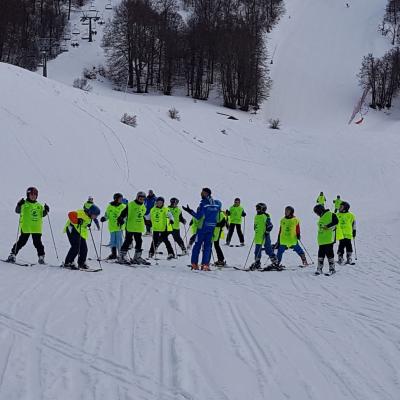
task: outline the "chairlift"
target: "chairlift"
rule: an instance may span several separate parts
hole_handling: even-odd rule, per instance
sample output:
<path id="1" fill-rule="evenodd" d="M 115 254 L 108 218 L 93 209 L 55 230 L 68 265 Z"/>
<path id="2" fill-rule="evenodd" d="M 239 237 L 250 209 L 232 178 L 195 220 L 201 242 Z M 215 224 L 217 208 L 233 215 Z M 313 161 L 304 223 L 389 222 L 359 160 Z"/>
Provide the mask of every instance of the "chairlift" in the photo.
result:
<path id="1" fill-rule="evenodd" d="M 68 41 L 71 40 L 71 34 L 69 33 L 65 33 L 63 39 L 64 41 Z"/>
<path id="2" fill-rule="evenodd" d="M 82 20 L 81 25 L 85 26 L 89 25 L 89 19 L 88 19 L 84 17 L 80 19 Z"/>
<path id="3" fill-rule="evenodd" d="M 76 24 L 75 23 L 73 30 L 72 29 L 72 34 L 76 36 L 80 35 L 80 31 Z"/>
<path id="4" fill-rule="evenodd" d="M 113 8 L 111 2 L 111 0 L 105 5 L 105 9 L 108 10 L 112 10 Z"/>
<path id="5" fill-rule="evenodd" d="M 91 4 L 89 8 L 89 11 L 93 12 L 97 11 L 96 7 L 94 5 L 92 1 Z"/>
<path id="6" fill-rule="evenodd" d="M 68 52 L 68 47 L 66 43 L 62 43 L 60 46 L 60 52 Z"/>

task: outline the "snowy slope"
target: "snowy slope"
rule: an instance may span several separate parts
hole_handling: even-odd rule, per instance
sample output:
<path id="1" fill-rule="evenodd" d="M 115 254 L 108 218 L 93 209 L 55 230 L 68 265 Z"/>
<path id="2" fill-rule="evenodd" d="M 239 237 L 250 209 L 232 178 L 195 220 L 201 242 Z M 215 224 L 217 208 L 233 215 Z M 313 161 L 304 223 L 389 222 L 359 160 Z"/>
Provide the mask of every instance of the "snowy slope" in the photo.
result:
<path id="1" fill-rule="evenodd" d="M 273 85 L 270 100 L 263 105 L 267 117 L 280 118 L 285 125 L 319 130 L 322 134 L 331 125 L 342 127 L 347 123 L 361 92 L 356 76 L 360 69 L 362 57 L 370 52 L 377 56 L 381 56 L 389 46 L 388 40 L 378 33 L 378 26 L 382 20 L 387 0 L 368 1 L 362 0 L 339 1 L 319 0 L 285 0 L 286 12 L 277 28 L 271 32 L 270 53 L 274 53 L 273 62 L 270 66 Z M 348 2 L 350 7 L 345 7 Z"/>
<path id="2" fill-rule="evenodd" d="M 277 133 L 268 129 L 263 117 L 234 112 L 238 122 L 217 114 L 228 110 L 186 98 L 126 95 L 107 89 L 107 84 L 94 83 L 94 93 L 87 93 L 8 65 L 0 64 L 0 181 L 3 189 L 0 198 L 0 252 L 5 258 L 16 236 L 17 220 L 13 207 L 29 185 L 38 185 L 40 200 L 51 205 L 51 220 L 61 260 L 68 249 L 66 237 L 61 232 L 68 211 L 78 208 L 90 194 L 103 210 L 113 193 L 121 190 L 130 200 L 137 191 L 151 188 L 164 197 L 178 196 L 183 204 L 197 205 L 200 187 L 208 185 L 227 208 L 239 194 L 249 215 L 246 222 L 247 247 L 223 249 L 230 264 L 243 264 L 249 251 L 254 204 L 265 200 L 276 227 L 285 205 L 292 204 L 302 222 L 302 240 L 316 260 L 314 200 L 322 189 L 330 201 L 339 193 L 350 202 L 358 218 L 358 264 L 353 267 L 339 267 L 337 276 L 314 278 L 313 269 L 297 270 L 297 255 L 284 254 L 288 272 L 246 273 L 232 270 L 194 273 L 186 268 L 187 258 L 169 262 L 162 260 L 148 269 L 105 264 L 103 273 L 89 274 L 61 270 L 52 266 L 26 268 L 0 263 L 0 400 L 129 399 L 204 399 L 397 400 L 400 389 L 399 363 L 400 357 L 398 311 L 400 285 L 397 228 L 400 217 L 392 190 L 400 172 L 398 122 L 385 120 L 383 115 L 369 113 L 367 125 L 349 127 L 322 113 L 326 106 L 317 101 L 312 109 L 291 99 L 283 74 L 279 78 L 277 65 L 284 59 L 283 49 L 278 47 L 272 73 L 276 83 L 267 111 L 283 118 L 285 128 Z M 317 10 L 327 12 L 328 2 L 287 0 L 288 16 L 279 26 L 288 46 L 304 46 L 300 39 L 312 35 Z M 90 56 L 69 52 L 49 64 L 49 75 L 57 74 L 59 80 L 70 85 L 80 69 L 103 57 L 93 45 Z M 343 104 L 334 79 L 326 83 L 316 67 L 317 84 L 313 93 L 332 92 L 331 104 L 347 121 L 348 109 L 359 89 L 347 87 Z M 380 11 L 368 5 L 357 14 L 360 21 L 352 24 L 369 31 L 361 41 L 365 53 L 377 34 L 366 22 Z M 43 234 L 49 264 L 57 265 L 47 221 Z M 295 31 L 291 44 L 284 30 L 303 13 L 302 3 L 309 9 Z M 118 122 L 124 111 L 138 116 L 138 126 L 132 129 Z M 19 253 L 22 259 L 35 260 L 31 242 Z M 166 114 L 172 105 L 181 112 L 181 122 L 170 120 Z M 332 5 L 329 16 L 334 20 L 343 9 Z M 288 116 L 273 111 L 280 98 L 286 106 L 281 108 Z M 305 114 L 316 122 L 308 129 L 304 129 Z M 321 30 L 321 41 L 327 41 L 331 31 Z M 340 35 L 332 48 L 339 53 Z M 361 55 L 351 63 L 356 72 Z M 323 132 L 313 128 L 324 122 Z M 294 80 L 294 94 L 301 89 Z M 98 245 L 100 232 L 93 232 Z M 284 73 L 289 80 L 294 70 Z M 351 1 L 351 9 L 361 2 Z"/>

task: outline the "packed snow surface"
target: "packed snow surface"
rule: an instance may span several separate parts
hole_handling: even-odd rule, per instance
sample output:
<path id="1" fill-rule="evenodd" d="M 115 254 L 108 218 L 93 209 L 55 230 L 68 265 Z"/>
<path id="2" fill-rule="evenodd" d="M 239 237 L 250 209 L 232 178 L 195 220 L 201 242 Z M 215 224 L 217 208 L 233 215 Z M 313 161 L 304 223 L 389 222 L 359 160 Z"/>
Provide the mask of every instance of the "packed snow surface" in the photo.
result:
<path id="1" fill-rule="evenodd" d="M 56 257 L 46 217 L 43 236 L 48 266 L 23 267 L 0 262 L 0 400 L 13 400 L 115 400 L 159 399 L 228 400 L 286 400 L 398 400 L 400 392 L 400 269 L 398 231 L 400 216 L 396 202 L 398 195 L 400 125 L 395 116 L 370 112 L 362 126 L 346 125 L 359 93 L 355 78 L 363 53 L 373 51 L 380 39 L 376 30 L 386 2 L 351 1 L 348 9 L 344 2 L 287 0 L 287 12 L 271 39 L 278 45 L 271 71 L 276 83 L 262 115 L 246 114 L 186 98 L 112 92 L 106 82 L 93 82 L 93 94 L 69 87 L 78 73 L 70 65 L 91 66 L 70 51 L 49 64 L 49 75 L 63 84 L 6 64 L 0 64 L 0 177 L 0 252 L 5 259 L 16 237 L 18 218 L 13 209 L 29 185 L 39 187 L 39 201 L 49 203 L 51 221 L 60 260 Z M 324 190 L 330 206 L 337 193 L 349 201 L 358 221 L 357 251 L 358 260 L 355 266 L 339 266 L 335 277 L 313 276 L 315 266 L 300 269 L 298 256 L 287 251 L 284 256 L 285 272 L 243 272 L 232 269 L 193 273 L 187 266 L 188 256 L 166 262 L 166 252 L 149 268 L 136 268 L 104 263 L 102 273 L 85 273 L 59 269 L 69 246 L 62 229 L 69 211 L 80 208 L 90 194 L 103 211 L 115 191 L 132 200 L 138 190 L 152 189 L 167 199 L 174 196 L 195 208 L 202 186 L 209 186 L 227 209 L 238 195 L 246 210 L 246 248 L 223 248 L 229 265 L 243 265 L 250 250 L 255 203 L 266 202 L 275 227 L 272 234 L 274 240 L 285 205 L 293 205 L 302 224 L 302 241 L 316 262 L 316 216 L 311 212 L 318 194 Z M 343 85 L 331 76 L 342 68 L 340 62 L 334 72 L 324 74 L 317 63 L 321 40 L 333 51 L 324 53 L 332 64 L 340 53 L 346 61 Z M 289 46 L 299 49 L 296 57 L 299 67 L 305 67 L 305 50 L 310 68 L 315 69 L 315 85 L 310 89 L 307 74 L 296 71 L 305 80 L 294 79 L 294 64 Z M 282 115 L 283 128 L 279 131 L 269 130 L 265 118 Z M 37 260 L 31 241 L 19 254 L 21 260 Z M 137 116 L 137 128 L 125 126 L 119 120 L 124 112 Z M 170 120 L 167 110 L 174 106 L 180 111 L 181 121 Z M 302 89 L 310 101 L 302 102 L 291 97 Z M 100 243 L 100 232 L 92 231 L 97 248 Z M 93 63 L 102 57 L 93 46 Z M 89 240 L 89 257 L 96 258 L 93 246 Z M 233 115 L 239 120 L 229 120 L 218 112 Z M 145 254 L 151 245 L 147 237 L 144 244 Z M 105 226 L 102 243 L 109 241 Z M 108 255 L 108 248 L 102 247 L 102 256 Z M 315 46 L 302 40 L 314 39 Z"/>

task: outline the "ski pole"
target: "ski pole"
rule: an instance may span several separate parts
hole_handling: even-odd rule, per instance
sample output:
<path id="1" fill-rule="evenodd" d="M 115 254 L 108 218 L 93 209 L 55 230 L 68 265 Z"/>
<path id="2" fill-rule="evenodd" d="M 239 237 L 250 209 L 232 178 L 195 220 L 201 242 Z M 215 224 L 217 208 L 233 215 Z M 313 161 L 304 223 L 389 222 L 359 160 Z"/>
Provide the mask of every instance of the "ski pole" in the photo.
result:
<path id="1" fill-rule="evenodd" d="M 101 229 L 100 238 L 100 242 L 99 257 L 101 261 L 102 251 L 102 247 L 103 231 L 103 224 L 105 223 L 101 222 Z"/>
<path id="2" fill-rule="evenodd" d="M 245 236 L 246 230 L 246 218 L 244 215 L 244 223 L 243 236 Z"/>
<path id="3" fill-rule="evenodd" d="M 314 265 L 314 262 L 306 248 L 300 239 L 299 240 L 299 241 L 306 253 L 310 259 L 312 265 Z"/>
<path id="4" fill-rule="evenodd" d="M 254 239 L 253 239 L 248 253 L 245 263 L 243 267 L 243 269 L 245 269 L 247 264 L 248 260 L 249 257 L 254 244 Z"/>
<path id="5" fill-rule="evenodd" d="M 17 230 L 16 240 L 14 245 L 12 249 L 13 254 L 17 253 L 16 252 L 18 240 L 19 236 L 21 220 L 21 213 L 20 213 L 18 221 L 18 225 Z"/>
<path id="6" fill-rule="evenodd" d="M 97 259 L 98 262 L 101 270 L 103 269 L 101 264 L 101 260 L 100 260 L 99 256 L 95 243 L 92 233 L 91 229 L 92 228 L 88 227 L 91 237 L 92 241 L 95 251 Z"/>
<path id="7" fill-rule="evenodd" d="M 55 241 L 54 237 L 51 223 L 49 214 L 47 214 L 50 230 L 51 234 L 54 247 L 57 260 L 59 261 L 58 251 L 57 250 Z"/>
<path id="8" fill-rule="evenodd" d="M 355 260 L 357 260 L 357 253 L 356 246 L 356 242 L 355 238 L 353 238 L 354 246 L 355 256 Z"/>
<path id="9" fill-rule="evenodd" d="M 189 224 L 187 229 L 185 229 L 185 235 L 184 237 L 185 241 L 185 245 L 187 249 L 188 247 L 187 235 L 190 228 L 190 226 Z"/>

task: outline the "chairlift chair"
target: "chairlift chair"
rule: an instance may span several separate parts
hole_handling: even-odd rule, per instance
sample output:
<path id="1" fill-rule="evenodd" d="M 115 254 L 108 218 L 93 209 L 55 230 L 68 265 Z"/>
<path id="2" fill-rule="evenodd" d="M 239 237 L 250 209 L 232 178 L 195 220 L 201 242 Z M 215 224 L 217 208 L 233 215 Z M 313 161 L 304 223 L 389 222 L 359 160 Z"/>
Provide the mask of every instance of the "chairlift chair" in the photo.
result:
<path id="1" fill-rule="evenodd" d="M 105 9 L 108 10 L 112 10 L 113 6 L 112 8 L 111 0 L 105 5 Z"/>

